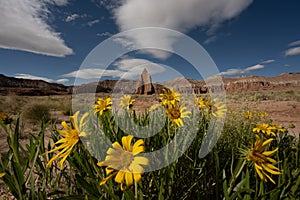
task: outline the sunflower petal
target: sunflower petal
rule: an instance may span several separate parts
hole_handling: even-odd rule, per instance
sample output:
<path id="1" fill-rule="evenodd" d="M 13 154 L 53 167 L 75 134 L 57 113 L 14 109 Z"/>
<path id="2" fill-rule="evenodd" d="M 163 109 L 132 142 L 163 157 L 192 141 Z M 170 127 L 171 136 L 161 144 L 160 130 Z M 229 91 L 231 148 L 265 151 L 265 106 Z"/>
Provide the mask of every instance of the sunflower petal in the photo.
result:
<path id="1" fill-rule="evenodd" d="M 253 164 L 255 165 L 255 169 L 260 178 L 265 181 L 265 178 L 262 173 L 258 167 L 258 165 L 257 164 Z"/>
<path id="2" fill-rule="evenodd" d="M 126 172 L 125 175 L 125 180 L 126 184 L 128 187 L 132 185 L 133 183 L 133 174 L 130 172 Z"/>
<path id="3" fill-rule="evenodd" d="M 82 130 L 82 126 L 83 127 L 85 123 L 84 124 L 85 117 L 86 119 L 89 114 L 89 112 L 86 112 L 81 118 L 79 126 L 79 130 Z"/>
<path id="4" fill-rule="evenodd" d="M 74 128 L 78 131 L 79 131 L 78 122 L 78 116 L 80 112 L 81 111 L 77 111 L 74 115 L 70 117 L 70 120 Z"/>
<path id="5" fill-rule="evenodd" d="M 122 137 L 122 143 L 126 151 L 132 152 L 131 151 L 131 142 L 133 138 L 133 136 L 131 135 L 126 136 Z"/>
<path id="6" fill-rule="evenodd" d="M 64 130 L 65 129 L 69 132 L 72 130 L 70 126 L 64 121 L 60 124 L 63 126 Z"/>
<path id="7" fill-rule="evenodd" d="M 113 177 L 116 173 L 112 173 L 114 174 L 111 174 L 105 178 L 100 181 L 100 185 L 104 185 L 109 179 Z"/>
<path id="8" fill-rule="evenodd" d="M 144 141 L 141 139 L 140 139 L 136 141 L 133 146 L 133 152 L 134 150 L 134 149 L 142 145 L 144 145 Z"/>
<path id="9" fill-rule="evenodd" d="M 134 155 L 144 152 L 144 146 L 138 146 L 140 147 L 133 148 L 132 153 Z"/>
<path id="10" fill-rule="evenodd" d="M 118 149 L 123 150 L 122 146 L 117 142 L 115 142 L 111 145 L 115 148 Z"/>
<path id="11" fill-rule="evenodd" d="M 122 171 L 118 171 L 118 172 L 115 178 L 115 182 L 120 183 L 122 183 L 124 181 L 125 173 L 127 172 Z"/>
<path id="12" fill-rule="evenodd" d="M 276 184 L 276 183 L 268 174 L 263 171 L 262 171 L 265 176 L 274 184 Z"/>
<path id="13" fill-rule="evenodd" d="M 136 158 L 135 156 L 133 162 L 135 162 L 142 165 L 148 165 L 149 163 L 149 162 L 148 158 L 140 156 L 136 156 Z"/>
<path id="14" fill-rule="evenodd" d="M 144 171 L 142 166 L 135 162 L 134 162 L 130 165 L 129 169 L 131 172 L 136 173 L 143 173 L 143 171 Z"/>
<path id="15" fill-rule="evenodd" d="M 263 152 L 263 155 L 268 156 L 269 156 L 278 151 L 279 148 L 277 146 L 277 148 L 271 151 L 267 151 Z"/>
<path id="16" fill-rule="evenodd" d="M 7 174 L 5 173 L 0 173 L 0 178 L 1 178 Z"/>
<path id="17" fill-rule="evenodd" d="M 278 175 L 282 173 L 278 171 L 275 171 L 266 165 L 262 164 L 262 165 L 264 169 L 265 170 L 270 173 L 276 175 Z"/>
<path id="18" fill-rule="evenodd" d="M 141 179 L 142 178 L 141 173 L 133 173 L 134 181 L 137 183 L 139 183 Z"/>

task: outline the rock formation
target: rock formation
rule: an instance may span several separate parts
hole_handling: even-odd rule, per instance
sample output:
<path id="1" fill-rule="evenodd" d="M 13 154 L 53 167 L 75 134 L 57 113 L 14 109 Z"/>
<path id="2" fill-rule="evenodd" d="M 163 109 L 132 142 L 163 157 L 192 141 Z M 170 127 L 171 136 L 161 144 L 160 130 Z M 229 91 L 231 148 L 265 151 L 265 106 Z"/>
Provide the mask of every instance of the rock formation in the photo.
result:
<path id="1" fill-rule="evenodd" d="M 140 77 L 137 82 L 136 87 L 137 88 L 135 92 L 135 94 L 143 94 L 150 95 L 155 93 L 155 91 L 154 87 L 152 83 L 151 77 L 147 70 L 145 68 L 142 73 Z"/>
<path id="2" fill-rule="evenodd" d="M 32 96 L 55 95 L 63 95 L 75 93 L 119 93 L 152 94 L 158 94 L 162 92 L 162 88 L 167 87 L 172 87 L 177 89 L 181 93 L 190 93 L 191 91 L 196 94 L 203 94 L 211 92 L 219 92 L 223 87 L 228 94 L 253 91 L 270 90 L 284 89 L 299 90 L 300 88 L 300 73 L 285 73 L 275 77 L 253 76 L 245 76 L 230 78 L 222 78 L 223 84 L 219 84 L 217 80 L 221 80 L 213 78 L 209 80 L 200 80 L 180 78 L 161 83 L 152 83 L 150 75 L 145 68 L 138 80 L 106 80 L 84 84 L 77 86 L 67 86 L 55 83 L 50 83 L 40 80 L 35 80 L 21 79 L 5 76 L 0 74 L 0 95 L 23 95 Z"/>

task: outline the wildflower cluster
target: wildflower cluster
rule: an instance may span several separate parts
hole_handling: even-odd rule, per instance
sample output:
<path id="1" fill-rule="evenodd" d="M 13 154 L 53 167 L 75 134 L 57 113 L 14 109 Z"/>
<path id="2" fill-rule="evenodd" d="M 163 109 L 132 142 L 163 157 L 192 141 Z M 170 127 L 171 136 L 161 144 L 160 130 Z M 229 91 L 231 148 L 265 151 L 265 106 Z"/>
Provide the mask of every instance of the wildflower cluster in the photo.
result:
<path id="1" fill-rule="evenodd" d="M 199 97 L 196 99 L 196 103 L 198 106 L 199 110 L 205 113 L 206 113 L 211 116 L 218 118 L 224 118 L 225 115 L 227 111 L 226 106 L 223 102 L 219 101 L 217 98 L 211 99 L 209 95 L 206 99 L 201 97 Z"/>
<path id="2" fill-rule="evenodd" d="M 264 181 L 270 180 L 271 182 L 275 184 L 275 182 L 272 178 L 268 173 L 275 175 L 278 175 L 284 172 L 275 166 L 278 162 L 270 157 L 271 156 L 278 151 L 278 147 L 272 150 L 267 150 L 270 144 L 274 139 L 277 135 L 277 133 L 283 133 L 287 130 L 281 126 L 277 125 L 273 123 L 268 123 L 265 121 L 267 114 L 263 112 L 253 112 L 249 110 L 243 113 L 246 119 L 255 120 L 262 120 L 262 122 L 252 121 L 251 124 L 255 126 L 252 129 L 252 131 L 255 135 L 255 142 L 253 143 L 251 148 L 242 150 L 242 151 L 245 156 L 246 160 L 253 163 L 256 171 L 260 178 Z"/>
<path id="3" fill-rule="evenodd" d="M 268 118 L 266 113 L 257 111 L 246 110 L 233 110 L 228 112 L 224 104 L 220 99 L 208 97 L 204 98 L 199 97 L 192 103 L 187 100 L 193 99 L 189 96 L 185 97 L 174 89 L 164 88 L 159 96 L 158 102 L 150 107 L 145 113 L 134 112 L 136 100 L 129 95 L 122 96 L 119 102 L 109 97 L 103 97 L 96 99 L 87 112 L 78 111 L 70 117 L 69 121 L 63 121 L 51 136 L 52 140 L 45 140 L 45 134 L 48 127 L 47 123 L 41 123 L 41 131 L 37 134 L 31 134 L 25 147 L 19 143 L 20 133 L 18 128 L 19 118 L 8 127 L 3 123 L 9 116 L 5 113 L 0 113 L 0 125 L 6 133 L 9 150 L 4 158 L 0 156 L 0 182 L 4 183 L 16 199 L 183 199 L 207 199 L 211 198 L 224 199 L 278 199 L 282 197 L 292 199 L 299 199 L 299 151 L 300 143 L 283 127 L 278 125 Z M 204 159 L 199 157 L 202 147 L 210 145 L 209 130 L 214 130 L 219 126 L 219 122 L 224 122 L 222 133 L 216 144 Z M 113 109 L 117 104 L 121 110 Z M 180 149 L 184 144 L 187 148 Z M 134 137 L 139 134 L 141 138 Z M 176 160 L 170 162 L 175 156 Z"/>
<path id="4" fill-rule="evenodd" d="M 115 181 L 120 184 L 122 190 L 124 190 L 135 182 L 136 184 L 141 180 L 141 176 L 143 172 L 143 168 L 142 165 L 148 165 L 148 159 L 144 157 L 135 155 L 144 152 L 144 142 L 141 138 L 132 145 L 133 135 L 129 135 L 122 137 L 122 147 L 117 141 L 112 144 L 112 148 L 107 149 L 107 155 L 104 161 L 98 163 L 98 167 L 107 166 L 105 171 L 107 176 L 100 182 L 100 186 L 106 183 L 111 178 L 115 175 Z M 78 122 L 79 110 L 74 115 L 70 117 L 71 125 L 70 127 L 64 120 L 62 123 L 63 130 L 57 130 L 58 132 L 63 138 L 59 140 L 54 144 L 59 146 L 45 153 L 59 152 L 51 158 L 47 164 L 47 167 L 51 167 L 54 161 L 58 159 L 61 159 L 59 163 L 60 169 L 64 169 L 64 162 L 70 154 L 74 146 L 80 141 L 80 137 L 86 137 L 87 133 L 82 129 L 86 124 L 85 120 L 88 116 L 90 112 L 86 112 Z M 103 99 L 99 97 L 94 106 L 94 114 L 101 116 L 107 111 L 112 109 L 111 108 L 112 103 L 111 98 L 107 97 Z M 135 101 L 131 97 L 130 95 L 126 95 L 121 98 L 120 106 L 125 109 L 130 109 Z"/>
<path id="5" fill-rule="evenodd" d="M 160 94 L 160 100 L 161 104 L 164 108 L 167 115 L 169 119 L 172 123 L 172 125 L 176 125 L 179 127 L 183 126 L 184 124 L 182 120 L 184 118 L 189 118 L 189 116 L 191 113 L 189 110 L 188 112 L 186 107 L 183 102 L 182 104 L 180 101 L 181 96 L 180 94 L 176 92 L 171 88 L 170 89 L 164 88 L 162 94 Z"/>
<path id="6" fill-rule="evenodd" d="M 246 119 L 247 119 L 255 121 L 262 121 L 267 119 L 268 115 L 266 112 L 256 111 L 252 111 L 248 110 L 244 112 L 243 112 L 245 120 Z"/>

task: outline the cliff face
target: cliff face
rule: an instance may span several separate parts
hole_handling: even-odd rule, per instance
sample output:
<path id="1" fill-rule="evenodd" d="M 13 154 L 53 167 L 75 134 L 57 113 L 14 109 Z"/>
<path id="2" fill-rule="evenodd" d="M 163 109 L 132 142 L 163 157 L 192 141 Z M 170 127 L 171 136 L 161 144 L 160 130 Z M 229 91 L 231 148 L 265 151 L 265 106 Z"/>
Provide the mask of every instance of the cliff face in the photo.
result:
<path id="1" fill-rule="evenodd" d="M 1 74 L 0 75 L 0 95 L 24 95 L 37 96 L 46 95 L 63 94 L 67 94 L 71 93 L 71 91 L 69 87 L 61 84 L 51 83 L 46 82 L 41 80 L 37 80 L 21 79 L 11 77 L 7 77 Z"/>
<path id="2" fill-rule="evenodd" d="M 114 92 L 119 93 L 146 94 L 161 93 L 163 87 L 171 87 L 175 88 L 182 93 L 190 93 L 203 94 L 211 92 L 217 92 L 225 88 L 226 93 L 237 93 L 251 91 L 271 90 L 282 89 L 300 89 L 300 73 L 287 73 L 274 77 L 252 76 L 246 76 L 231 78 L 222 78 L 223 85 L 219 84 L 220 78 L 213 77 L 206 80 L 199 80 L 180 78 L 162 83 L 151 83 L 151 77 L 147 71 L 143 71 L 139 80 L 107 80 L 75 86 L 65 86 L 61 84 L 51 83 L 39 80 L 35 80 L 19 79 L 5 76 L 0 74 L 0 95 L 26 95 L 31 96 L 54 95 L 78 93 L 110 93 Z"/>
<path id="3" fill-rule="evenodd" d="M 252 76 L 251 76 L 232 78 L 231 80 L 227 80 L 225 86 L 226 92 L 230 93 L 234 93 L 248 91 L 253 91 L 270 90 L 294 88 L 300 88 L 300 73 L 287 73 L 274 77 Z"/>
<path id="4" fill-rule="evenodd" d="M 163 85 L 169 85 L 172 87 L 177 88 L 178 91 L 183 93 L 185 92 L 189 92 L 190 88 L 192 88 L 193 92 L 197 94 L 204 94 L 210 92 L 216 92 L 221 91 L 223 87 L 227 93 L 235 93 L 253 91 L 271 90 L 282 89 L 300 89 L 300 73 L 286 73 L 275 77 L 253 76 L 246 76 L 231 78 L 222 78 L 223 84 L 220 84 L 220 78 L 212 77 L 204 81 L 205 80 L 184 79 L 189 82 L 189 86 L 180 79 L 169 81 L 162 84 Z"/>

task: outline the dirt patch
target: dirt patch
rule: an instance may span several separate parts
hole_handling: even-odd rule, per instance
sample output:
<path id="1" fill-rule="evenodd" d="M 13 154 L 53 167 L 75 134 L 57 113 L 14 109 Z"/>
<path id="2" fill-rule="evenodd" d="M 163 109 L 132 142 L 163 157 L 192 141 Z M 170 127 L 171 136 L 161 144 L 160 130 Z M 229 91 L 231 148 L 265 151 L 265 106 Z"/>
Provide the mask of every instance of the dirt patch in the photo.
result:
<path id="1" fill-rule="evenodd" d="M 268 100 L 264 101 L 259 101 L 255 102 L 251 101 L 247 101 L 243 102 L 239 101 L 232 101 L 234 102 L 229 101 L 227 105 L 229 109 L 234 110 L 246 110 L 246 109 L 259 111 L 262 112 L 266 112 L 273 121 L 277 124 L 283 126 L 289 130 L 289 133 L 298 137 L 299 137 L 300 129 L 300 102 L 294 101 L 281 101 L 271 100 Z"/>

